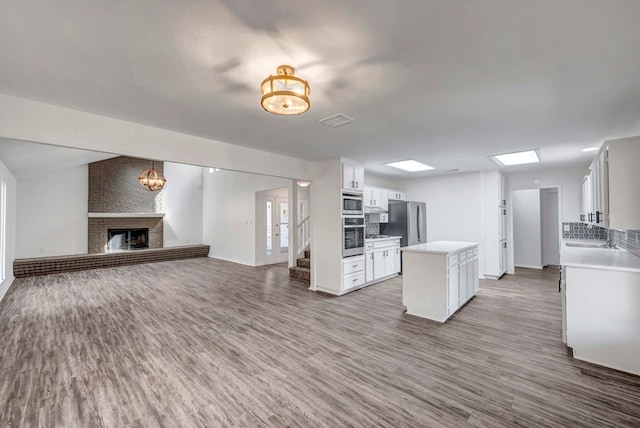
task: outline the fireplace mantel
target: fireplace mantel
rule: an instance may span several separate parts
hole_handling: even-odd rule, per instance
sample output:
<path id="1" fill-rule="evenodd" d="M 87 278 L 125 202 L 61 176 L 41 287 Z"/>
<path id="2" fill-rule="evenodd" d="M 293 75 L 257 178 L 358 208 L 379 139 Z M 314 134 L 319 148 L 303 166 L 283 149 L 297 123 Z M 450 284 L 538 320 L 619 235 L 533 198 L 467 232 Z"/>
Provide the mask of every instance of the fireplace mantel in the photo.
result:
<path id="1" fill-rule="evenodd" d="M 161 218 L 165 217 L 165 213 L 105 213 L 89 212 L 88 215 L 89 218 Z"/>

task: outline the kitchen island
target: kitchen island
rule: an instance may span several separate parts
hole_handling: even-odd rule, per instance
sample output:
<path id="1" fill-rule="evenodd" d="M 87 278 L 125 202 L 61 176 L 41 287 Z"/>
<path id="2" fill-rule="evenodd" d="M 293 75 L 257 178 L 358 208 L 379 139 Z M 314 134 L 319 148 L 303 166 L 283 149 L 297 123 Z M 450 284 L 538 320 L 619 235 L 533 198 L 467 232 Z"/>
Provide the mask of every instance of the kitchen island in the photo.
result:
<path id="1" fill-rule="evenodd" d="M 401 248 L 402 253 L 403 287 L 403 304 L 407 309 L 407 313 L 440 322 L 444 322 L 469 300 L 474 296 L 478 289 L 479 281 L 478 243 L 470 242 L 446 241 L 435 241 L 429 243 L 414 245 Z"/>

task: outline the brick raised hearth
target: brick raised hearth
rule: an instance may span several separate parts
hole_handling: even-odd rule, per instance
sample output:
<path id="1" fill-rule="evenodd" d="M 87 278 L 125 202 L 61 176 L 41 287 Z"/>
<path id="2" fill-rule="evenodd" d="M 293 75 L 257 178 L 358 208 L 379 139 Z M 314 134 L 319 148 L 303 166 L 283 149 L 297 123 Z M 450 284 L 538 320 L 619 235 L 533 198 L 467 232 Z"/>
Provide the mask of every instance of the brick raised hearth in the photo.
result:
<path id="1" fill-rule="evenodd" d="M 131 265 L 201 257 L 207 257 L 210 249 L 210 245 L 191 245 L 177 247 L 97 254 L 90 254 L 47 257 L 28 259 L 16 259 L 13 264 L 14 274 L 16 278 L 94 269 Z"/>

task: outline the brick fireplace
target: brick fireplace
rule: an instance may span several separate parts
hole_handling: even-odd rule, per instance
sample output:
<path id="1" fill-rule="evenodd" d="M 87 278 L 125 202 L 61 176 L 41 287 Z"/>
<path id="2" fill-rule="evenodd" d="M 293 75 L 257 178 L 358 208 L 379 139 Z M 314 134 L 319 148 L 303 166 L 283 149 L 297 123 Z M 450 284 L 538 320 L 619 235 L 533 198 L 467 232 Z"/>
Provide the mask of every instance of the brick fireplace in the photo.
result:
<path id="1" fill-rule="evenodd" d="M 147 160 L 121 156 L 89 164 L 89 194 L 88 206 L 89 210 L 88 229 L 88 253 L 102 253 L 108 251 L 109 230 L 148 229 L 148 245 L 150 249 L 163 248 L 163 242 L 164 190 L 156 192 L 151 192 L 144 189 L 138 184 L 138 176 L 146 169 L 151 167 L 151 161 Z M 155 167 L 158 171 L 163 172 L 163 162 L 156 162 Z"/>

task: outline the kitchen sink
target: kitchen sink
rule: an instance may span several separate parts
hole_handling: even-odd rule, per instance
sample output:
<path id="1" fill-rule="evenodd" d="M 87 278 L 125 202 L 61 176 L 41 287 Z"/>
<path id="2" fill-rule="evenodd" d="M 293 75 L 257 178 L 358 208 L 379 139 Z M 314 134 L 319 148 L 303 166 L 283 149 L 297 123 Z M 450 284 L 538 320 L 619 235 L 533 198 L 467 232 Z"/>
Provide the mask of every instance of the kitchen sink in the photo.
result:
<path id="1" fill-rule="evenodd" d="M 609 246 L 605 243 L 601 244 L 589 243 L 566 243 L 565 245 L 568 247 L 590 248 L 599 249 L 603 249 L 620 250 L 621 248 L 616 245 L 610 246 Z"/>

